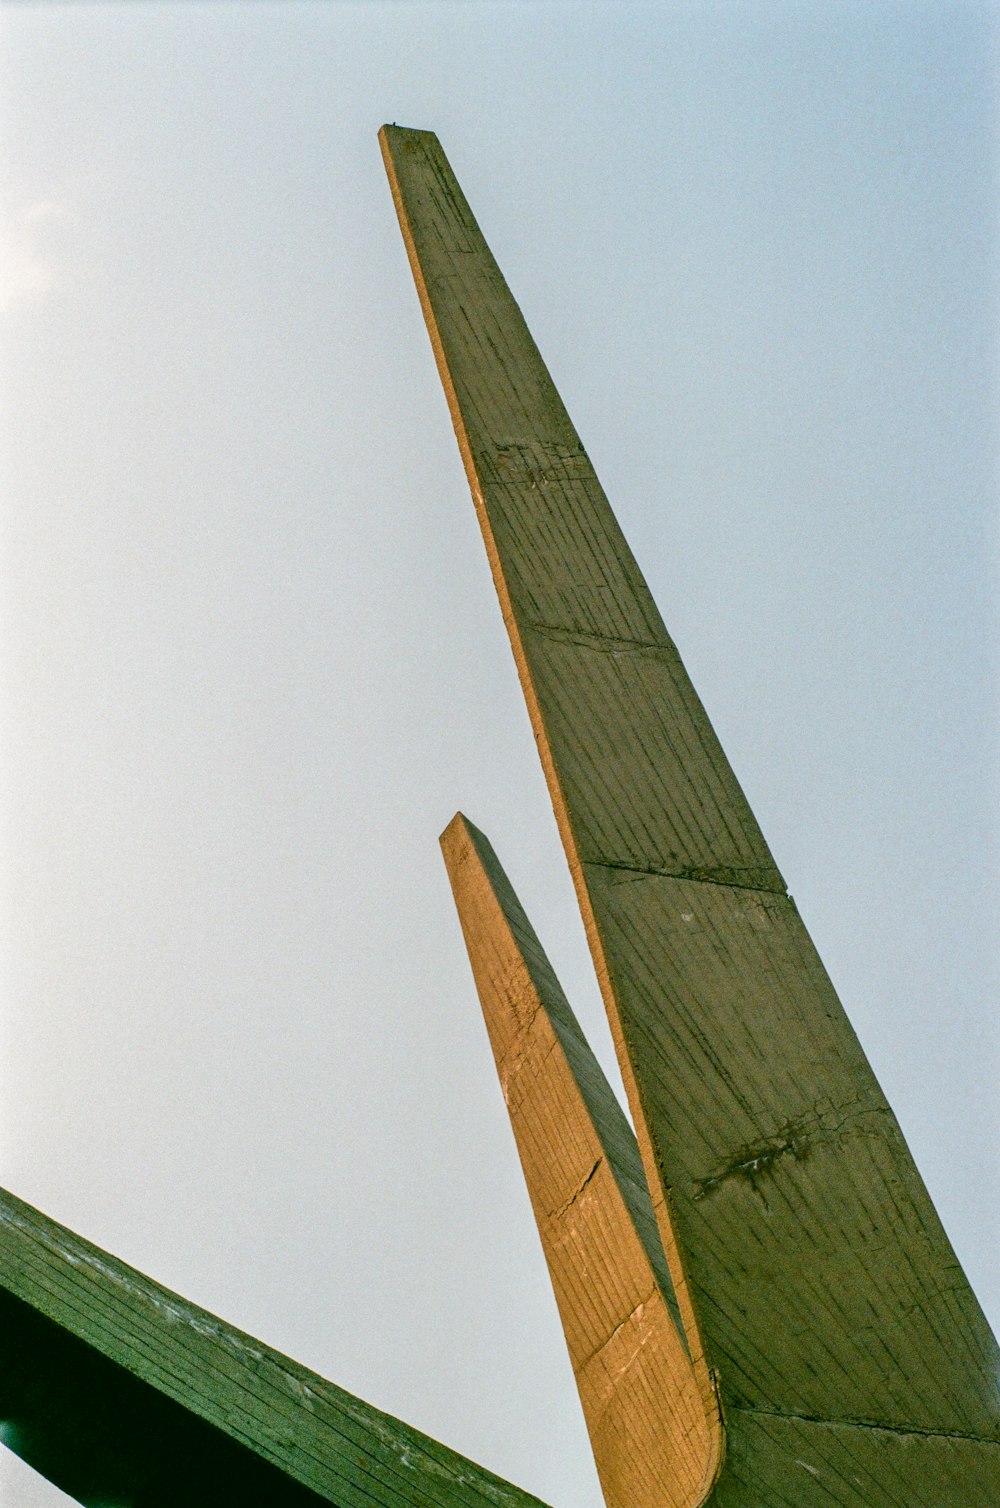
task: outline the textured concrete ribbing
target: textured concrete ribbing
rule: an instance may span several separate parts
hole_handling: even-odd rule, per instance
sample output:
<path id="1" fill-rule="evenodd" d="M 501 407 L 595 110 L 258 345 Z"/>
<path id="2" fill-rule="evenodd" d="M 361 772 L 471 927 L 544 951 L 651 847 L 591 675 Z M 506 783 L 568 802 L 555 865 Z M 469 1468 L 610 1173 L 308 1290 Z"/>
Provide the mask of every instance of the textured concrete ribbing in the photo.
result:
<path id="1" fill-rule="evenodd" d="M 609 1015 L 693 1365 L 719 1373 L 728 1426 L 727 1463 L 711 1500 L 721 1504 L 877 1504 L 956 1508 L 1000 1502 L 1000 1356 L 894 1119 L 682 665 L 538 351 L 434 135 L 386 126 L 380 138 L 403 234 L 462 454 Z"/>
<path id="2" fill-rule="evenodd" d="M 210 1508 L 239 1503 L 242 1508 L 320 1508 L 408 1508 L 417 1503 L 440 1508 L 544 1508 L 536 1499 L 176 1295 L 0 1190 L 0 1409 L 4 1444 L 82 1504 L 127 1503 L 133 1508 Z"/>
<path id="3" fill-rule="evenodd" d="M 442 846 L 503 1090 L 559 1308 L 608 1508 L 635 1508 L 647 1504 L 678 1508 L 702 1497 L 718 1472 L 720 1436 L 715 1398 L 702 1393 L 684 1341 L 676 1303 L 634 1135 L 575 1018 L 533 930 L 486 837 L 459 814 L 443 835 Z"/>

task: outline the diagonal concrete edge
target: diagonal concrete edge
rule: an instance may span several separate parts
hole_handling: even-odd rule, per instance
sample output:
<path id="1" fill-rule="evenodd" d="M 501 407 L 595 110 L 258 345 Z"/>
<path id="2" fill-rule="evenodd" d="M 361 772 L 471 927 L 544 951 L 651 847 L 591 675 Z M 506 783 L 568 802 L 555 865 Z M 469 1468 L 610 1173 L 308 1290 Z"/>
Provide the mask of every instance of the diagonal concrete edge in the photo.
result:
<path id="1" fill-rule="evenodd" d="M 634 1134 L 586 1040 L 535 933 L 486 837 L 459 813 L 442 835 L 441 845 L 557 1303 L 608 1508 L 685 1508 L 703 1502 L 719 1468 L 723 1437 L 714 1397 L 707 1406 L 688 1352 Z"/>
<path id="2" fill-rule="evenodd" d="M 415 1503 L 454 1508 L 544 1508 L 540 1501 L 159 1285 L 6 1192 L 0 1190 L 0 1441 L 83 1504 L 131 1503 L 144 1508 L 216 1508 L 223 1502 L 258 1508 L 408 1508 Z"/>
<path id="3" fill-rule="evenodd" d="M 906 1439 L 996 1441 L 1000 1432 L 1000 1355 L 900 1131 L 668 634 L 574 428 L 435 136 L 390 126 L 381 132 L 383 156 L 601 986 L 694 1366 L 718 1371 L 730 1426 L 727 1460 L 734 1460 L 735 1415 L 784 1419 L 772 1442 L 786 1500 L 803 1506 L 802 1441 L 822 1425 L 832 1456 L 822 1466 L 839 1484 L 822 1502 L 857 1502 L 852 1455 L 879 1430 Z M 885 1502 L 916 1502 L 923 1488 L 914 1446 L 912 1481 L 879 1489 Z M 942 1463 L 958 1451 L 935 1445 Z"/>
<path id="4" fill-rule="evenodd" d="M 638 612 L 660 619 L 534 341 L 433 133 L 386 125 L 379 130 L 379 141 L 404 243 L 482 532 L 490 566 L 598 975 L 686 1339 L 707 1410 L 713 1406 L 715 1386 L 681 1248 L 676 1237 L 640 1080 L 635 1073 L 607 968 L 601 935 L 579 858 L 570 805 L 528 656 L 524 621 L 510 583 L 502 516 L 489 507 L 490 482 L 559 502 L 568 482 L 596 492 L 601 507 L 595 515 L 607 555 L 593 579 L 582 578 L 581 605 L 596 591 L 614 630 L 643 639 L 649 631 L 619 619 L 618 605 L 646 597 Z M 566 528 L 544 541 L 533 531 L 535 581 L 551 580 L 553 593 L 564 593 L 565 549 L 574 543 L 572 514 Z M 767 852 L 751 857 L 756 869 L 780 883 Z M 535 594 L 536 629 L 549 617 L 544 590 Z M 583 640 L 608 624 L 584 621 Z M 619 761 L 628 780 L 627 759 Z M 565 636 L 571 645 L 580 635 Z"/>

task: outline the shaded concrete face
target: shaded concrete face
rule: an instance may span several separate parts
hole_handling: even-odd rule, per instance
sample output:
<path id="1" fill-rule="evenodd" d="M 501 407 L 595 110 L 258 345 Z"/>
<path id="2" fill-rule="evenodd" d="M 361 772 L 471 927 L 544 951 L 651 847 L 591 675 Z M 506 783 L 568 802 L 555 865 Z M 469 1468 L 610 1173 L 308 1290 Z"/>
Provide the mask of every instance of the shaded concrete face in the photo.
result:
<path id="1" fill-rule="evenodd" d="M 88 1508 L 175 1508 L 181 1503 L 197 1508 L 216 1508 L 225 1501 L 279 1508 L 315 1508 L 328 1500 L 308 1490 L 243 1445 L 112 1362 L 25 1303 L 0 1293 L 0 1417 L 4 1422 L 4 1443 L 48 1480 Z"/>
<path id="2" fill-rule="evenodd" d="M 97 1508 L 165 1508 L 169 1505 L 272 1504 L 293 1508 L 322 1503 L 345 1508 L 406 1508 L 416 1502 L 471 1508 L 543 1508 L 539 1501 L 413 1428 L 385 1414 L 154 1282 L 6 1193 L 0 1192 L 0 1415 L 6 1445 L 79 1501 Z"/>
<path id="3" fill-rule="evenodd" d="M 386 127 L 382 145 L 405 242 L 457 436 L 606 1004 L 690 1356 L 708 1408 L 708 1371 L 719 1375 L 728 1427 L 728 1463 L 715 1490 L 717 1502 L 860 1503 L 955 1503 L 1000 1497 L 1000 1357 L 891 1113 L 665 628 L 541 358 L 434 136 Z"/>

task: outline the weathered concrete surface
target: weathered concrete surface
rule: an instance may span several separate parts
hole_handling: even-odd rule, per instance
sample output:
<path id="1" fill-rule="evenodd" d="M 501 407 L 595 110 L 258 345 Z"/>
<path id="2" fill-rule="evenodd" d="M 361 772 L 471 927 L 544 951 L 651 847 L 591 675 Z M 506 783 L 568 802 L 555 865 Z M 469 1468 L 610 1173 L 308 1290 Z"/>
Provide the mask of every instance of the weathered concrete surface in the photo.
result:
<path id="1" fill-rule="evenodd" d="M 177 1296 L 14 1198 L 0 1191 L 0 1439 L 81 1504 L 138 1508 L 189 1508 L 303 1508 L 327 1503 L 343 1508 L 410 1508 L 417 1503 L 445 1508 L 544 1508 L 536 1499 Z"/>
<path id="2" fill-rule="evenodd" d="M 650 1504 L 676 1508 L 704 1497 L 718 1471 L 721 1440 L 717 1400 L 707 1376 L 693 1367 L 680 1330 L 679 1314 L 653 1213 L 635 1136 L 586 1041 L 535 934 L 486 838 L 459 814 L 442 836 L 442 847 L 523 1168 L 559 1308 L 606 1501 L 613 1508 Z"/>
<path id="3" fill-rule="evenodd" d="M 601 984 L 693 1365 L 718 1370 L 728 1424 L 727 1463 L 711 1500 L 721 1504 L 893 1504 L 945 1508 L 1000 1502 L 1000 1356 L 900 1133 L 665 628 L 561 401 L 434 135 L 387 126 L 380 135 L 401 227 L 447 397 Z"/>

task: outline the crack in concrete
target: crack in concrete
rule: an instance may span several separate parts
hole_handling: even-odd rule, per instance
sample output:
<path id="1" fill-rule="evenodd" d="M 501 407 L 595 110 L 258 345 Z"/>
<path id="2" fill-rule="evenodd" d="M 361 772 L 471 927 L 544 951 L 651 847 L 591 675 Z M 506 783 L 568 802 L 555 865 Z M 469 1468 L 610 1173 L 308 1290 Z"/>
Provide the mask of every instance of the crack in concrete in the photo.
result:
<path id="1" fill-rule="evenodd" d="M 695 1181 L 695 1201 L 701 1200 L 732 1179 L 748 1182 L 755 1193 L 763 1199 L 760 1185 L 765 1175 L 772 1173 L 777 1163 L 789 1155 L 796 1161 L 804 1161 L 814 1145 L 836 1136 L 854 1123 L 877 1117 L 883 1120 L 892 1114 L 885 1104 L 866 1104 L 856 1100 L 857 1109 L 850 1105 L 829 1107 L 825 1112 L 818 1108 L 815 1114 L 787 1124 L 768 1137 L 737 1149 L 730 1160 L 716 1173 Z"/>
<path id="2" fill-rule="evenodd" d="M 853 1429 L 907 1436 L 966 1441 L 1000 1450 L 1000 1440 L 986 1436 L 960 1431 L 939 1430 L 913 1425 L 903 1425 L 874 1420 L 842 1418 L 827 1418 L 761 1408 L 748 1405 L 736 1404 L 730 1406 L 730 1413 L 735 1413 L 833 1428 Z"/>
<path id="3" fill-rule="evenodd" d="M 577 1188 L 559 1208 L 551 1214 L 550 1219 L 560 1219 L 577 1202 L 592 1181 L 605 1160 L 602 1154 L 597 1159 Z"/>
<path id="4" fill-rule="evenodd" d="M 597 1357 L 611 1344 L 624 1328 L 631 1324 L 650 1303 L 660 1294 L 658 1286 L 637 1303 L 633 1308 L 608 1334 L 596 1347 L 576 1364 L 575 1370 L 577 1374 L 582 1373 L 590 1364 Z M 622 1372 L 630 1365 L 641 1346 L 641 1342 Z"/>
<path id="5" fill-rule="evenodd" d="M 775 1164 L 784 1157 L 790 1155 L 796 1160 L 802 1160 L 808 1153 L 806 1138 L 800 1132 L 783 1141 L 765 1143 L 754 1149 L 741 1151 L 737 1158 L 716 1174 L 697 1181 L 695 1201 L 704 1199 L 722 1184 L 734 1178 L 748 1182 L 753 1192 L 762 1197 L 759 1184 L 762 1177 L 771 1172 Z"/>
<path id="6" fill-rule="evenodd" d="M 682 880 L 774 895 L 784 899 L 792 899 L 776 869 L 771 866 L 718 866 L 712 867 L 692 866 L 673 870 L 641 866 L 605 859 L 583 858 L 583 865 L 622 873 L 630 877 L 617 883 L 634 883 L 650 877 Z"/>
<path id="7" fill-rule="evenodd" d="M 671 645 L 653 640 L 642 640 L 597 634 L 534 622 L 528 622 L 523 626 L 529 631 L 558 643 L 564 643 L 617 657 L 627 653 L 644 653 L 657 652 L 671 655 L 676 658 L 677 652 Z"/>

